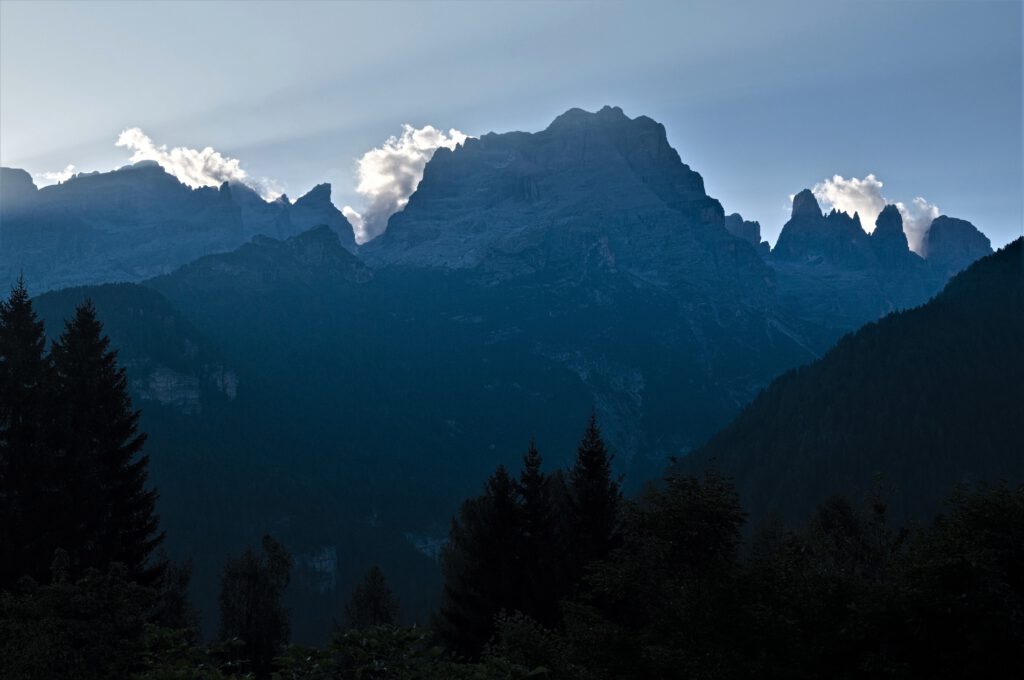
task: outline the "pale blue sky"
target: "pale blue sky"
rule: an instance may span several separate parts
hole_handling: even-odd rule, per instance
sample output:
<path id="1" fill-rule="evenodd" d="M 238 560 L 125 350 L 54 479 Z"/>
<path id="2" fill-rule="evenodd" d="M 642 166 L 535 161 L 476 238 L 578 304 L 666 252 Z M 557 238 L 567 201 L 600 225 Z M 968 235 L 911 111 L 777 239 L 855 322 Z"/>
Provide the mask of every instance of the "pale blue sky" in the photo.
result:
<path id="1" fill-rule="evenodd" d="M 361 204 L 355 189 L 355 160 L 408 123 L 469 132 L 541 129 L 566 108 L 619 105 L 631 116 L 646 114 L 666 124 L 670 141 L 727 209 L 761 221 L 765 235 L 773 241 L 786 216 L 789 195 L 835 174 L 880 177 L 887 198 L 908 203 L 920 195 L 950 215 L 970 219 L 1001 246 L 1022 232 L 1022 5 L 1019 1 L 771 2 L 486 3 L 184 2 L 0 2 L 0 163 L 39 173 L 74 164 L 79 170 L 108 169 L 125 163 L 130 152 L 113 144 L 121 130 L 138 126 L 158 144 L 214 149 L 239 160 L 251 176 L 273 178 L 294 198 L 322 180 L 333 183 L 335 204 Z"/>

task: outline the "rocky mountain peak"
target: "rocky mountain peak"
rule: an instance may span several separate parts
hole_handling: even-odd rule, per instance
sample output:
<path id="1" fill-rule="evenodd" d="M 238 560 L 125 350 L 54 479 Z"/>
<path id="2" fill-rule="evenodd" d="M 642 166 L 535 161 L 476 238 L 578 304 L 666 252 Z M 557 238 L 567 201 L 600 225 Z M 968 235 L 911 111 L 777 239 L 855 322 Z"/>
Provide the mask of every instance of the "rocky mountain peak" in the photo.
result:
<path id="1" fill-rule="evenodd" d="M 315 186 L 297 200 L 296 205 L 302 202 L 314 204 L 319 204 L 330 203 L 332 188 L 330 183 L 320 183 Z"/>
<path id="2" fill-rule="evenodd" d="M 873 233 L 878 234 L 899 233 L 903 233 L 903 222 L 902 217 L 897 207 L 892 204 L 888 204 L 883 209 L 875 221 L 875 229 Z"/>
<path id="3" fill-rule="evenodd" d="M 701 176 L 687 166 L 669 144 L 664 126 L 645 116 L 630 118 L 618 107 L 605 107 L 595 113 L 572 108 L 540 132 L 488 133 L 449 152 L 438 151 L 425 168 L 423 178 L 405 209 L 391 217 L 385 234 L 360 247 L 360 254 L 373 264 L 396 264 L 463 269 L 482 268 L 504 277 L 555 266 L 562 271 L 593 267 L 598 261 L 608 263 L 609 270 L 634 272 L 649 282 L 694 275 L 693 262 L 712 269 L 719 258 L 702 259 L 701 252 L 736 249 L 735 241 L 723 228 L 724 212 L 720 203 L 707 195 Z M 752 258 L 751 275 L 763 283 L 770 275 L 754 252 L 743 250 L 742 258 Z"/>
<path id="4" fill-rule="evenodd" d="M 819 205 L 811 190 L 805 189 L 794 196 L 791 219 L 784 225 L 772 254 L 776 260 L 810 264 L 825 263 L 858 269 L 862 269 L 871 264 L 873 258 L 867 234 L 862 228 L 858 213 L 852 215 L 833 209 L 826 215 L 821 212 Z"/>
<path id="5" fill-rule="evenodd" d="M 29 173 L 22 169 L 0 167 L 0 210 L 11 211 L 19 209 L 32 201 L 38 190 Z"/>
<path id="6" fill-rule="evenodd" d="M 792 207 L 791 219 L 802 217 L 822 218 L 822 211 L 816 199 L 810 189 L 804 189 L 794 196 Z"/>
<path id="7" fill-rule="evenodd" d="M 331 201 L 331 194 L 332 186 L 328 183 L 320 183 L 302 196 L 290 207 L 291 220 L 295 225 L 306 229 L 321 225 L 325 225 L 333 230 L 341 240 L 341 244 L 349 251 L 354 251 L 356 247 L 352 225 Z"/>
<path id="8" fill-rule="evenodd" d="M 875 246 L 878 253 L 883 256 L 887 255 L 902 256 L 910 252 L 907 238 L 904 232 L 902 216 L 896 206 L 890 204 L 885 207 L 876 219 L 874 231 L 870 235 L 871 243 Z"/>
<path id="9" fill-rule="evenodd" d="M 755 247 L 761 255 L 767 255 L 770 250 L 770 245 L 766 242 L 761 240 L 760 229 L 760 225 L 758 221 L 745 221 L 739 213 L 733 213 L 725 216 L 723 225 L 727 231 L 734 236 L 743 240 Z"/>
<path id="10" fill-rule="evenodd" d="M 945 270 L 950 274 L 958 272 L 974 261 L 993 252 L 990 240 L 969 221 L 942 215 L 933 220 L 923 240 L 922 246 L 925 258 L 932 264 Z"/>
<path id="11" fill-rule="evenodd" d="M 606 105 L 596 112 L 589 112 L 583 109 L 575 107 L 556 117 L 546 130 L 557 130 L 572 127 L 591 126 L 628 123 L 633 121 L 623 111 L 620 107 Z"/>

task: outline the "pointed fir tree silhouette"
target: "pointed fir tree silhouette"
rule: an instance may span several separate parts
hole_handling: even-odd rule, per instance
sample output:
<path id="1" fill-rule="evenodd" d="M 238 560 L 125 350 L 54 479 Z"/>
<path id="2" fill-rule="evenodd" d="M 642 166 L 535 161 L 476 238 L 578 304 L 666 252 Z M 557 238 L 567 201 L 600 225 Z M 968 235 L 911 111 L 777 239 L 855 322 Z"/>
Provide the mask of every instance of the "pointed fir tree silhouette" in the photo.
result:
<path id="1" fill-rule="evenodd" d="M 521 530 L 519 560 L 521 592 L 519 610 L 543 624 L 551 627 L 557 623 L 559 616 L 558 604 L 564 589 L 560 584 L 564 563 L 558 559 L 556 516 L 550 486 L 550 480 L 542 471 L 543 460 L 537 448 L 535 441 L 532 437 L 527 452 L 523 457 L 523 467 L 516 485 L 521 507 Z"/>
<path id="2" fill-rule="evenodd" d="M 588 563 L 606 556 L 613 547 L 618 527 L 622 495 L 619 481 L 613 478 L 611 464 L 612 458 L 603 440 L 595 412 L 592 412 L 586 429 L 578 446 L 576 459 L 569 473 L 569 495 L 572 506 L 572 533 L 574 553 L 574 571 L 578 575 Z"/>
<path id="3" fill-rule="evenodd" d="M 150 564 L 149 557 L 163 539 L 155 512 L 156 491 L 146 488 L 148 457 L 141 453 L 146 436 L 138 431 L 139 412 L 132 409 L 124 369 L 117 366 L 117 353 L 111 350 L 90 300 L 79 306 L 51 351 L 53 370 L 52 425 L 50 445 L 66 487 L 61 493 L 63 510 L 56 543 L 69 552 L 75 572 L 91 567 L 101 568 L 112 562 L 125 564 L 133 581 L 152 586 L 159 579 L 163 564 Z"/>
<path id="4" fill-rule="evenodd" d="M 37 317 L 23 279 L 19 279 L 8 299 L 0 302 L 0 589 L 10 586 L 21 576 L 27 575 L 44 582 L 50 572 L 49 566 L 53 559 L 53 548 L 44 538 L 51 532 L 45 521 L 51 514 L 45 490 L 52 481 L 53 470 L 47 469 L 46 451 L 42 448 L 43 416 L 49 373 L 49 364 L 44 354 L 46 341 L 43 323 Z"/>
<path id="5" fill-rule="evenodd" d="M 363 628 L 384 625 L 391 625 L 395 623 L 399 608 L 397 600 L 387 584 L 383 572 L 378 565 L 374 565 L 366 574 L 363 580 L 355 589 L 345 611 L 347 628 Z"/>
<path id="6" fill-rule="evenodd" d="M 465 501 L 452 524 L 449 540 L 442 554 L 442 569 L 445 581 L 439 615 L 435 621 L 435 627 L 450 649 L 463 656 L 477 657 L 493 633 L 495 617 L 503 610 L 518 609 L 520 589 L 519 580 L 520 569 L 518 556 L 521 534 L 521 519 L 514 481 L 503 466 L 499 467 L 486 483 L 483 496 Z"/>
<path id="7" fill-rule="evenodd" d="M 293 559 L 283 545 L 269 535 L 264 535 L 261 544 L 261 554 L 249 547 L 241 556 L 229 560 L 225 565 L 222 575 L 220 599 L 221 626 L 220 639 L 226 641 L 237 638 L 243 642 L 238 659 L 258 678 L 270 677 L 274 659 L 289 641 L 291 632 L 289 614 L 282 602 L 284 592 L 290 582 Z"/>

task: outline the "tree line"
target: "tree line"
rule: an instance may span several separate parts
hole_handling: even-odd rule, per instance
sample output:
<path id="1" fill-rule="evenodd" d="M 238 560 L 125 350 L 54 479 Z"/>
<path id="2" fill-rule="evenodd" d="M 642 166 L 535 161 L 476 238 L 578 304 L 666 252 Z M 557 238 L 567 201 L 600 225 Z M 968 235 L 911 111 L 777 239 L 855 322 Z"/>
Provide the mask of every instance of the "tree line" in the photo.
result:
<path id="1" fill-rule="evenodd" d="M 188 602 L 189 565 L 172 563 L 161 554 L 155 490 L 148 486 L 143 442 L 124 376 L 90 303 L 80 306 L 50 348 L 23 283 L 0 306 L 0 676 L 12 678 L 528 678 L 902 678 L 1019 677 L 1024 674 L 1024 488 L 978 487 L 955 490 L 945 513 L 926 526 L 892 527 L 882 494 L 858 504 L 838 496 L 822 505 L 798 528 L 766 522 L 753 532 L 731 480 L 717 474 L 688 475 L 673 469 L 635 498 L 625 498 L 595 414 L 590 417 L 570 468 L 545 472 L 541 453 L 531 440 L 517 474 L 499 466 L 478 495 L 465 501 L 454 518 L 441 560 L 444 583 L 439 609 L 428 627 L 397 626 L 399 604 L 376 567 L 355 590 L 327 647 L 314 649 L 289 645 L 289 613 L 283 604 L 293 562 L 285 547 L 270 537 L 228 562 L 222 571 L 220 629 L 212 642 L 200 642 L 195 612 Z"/>

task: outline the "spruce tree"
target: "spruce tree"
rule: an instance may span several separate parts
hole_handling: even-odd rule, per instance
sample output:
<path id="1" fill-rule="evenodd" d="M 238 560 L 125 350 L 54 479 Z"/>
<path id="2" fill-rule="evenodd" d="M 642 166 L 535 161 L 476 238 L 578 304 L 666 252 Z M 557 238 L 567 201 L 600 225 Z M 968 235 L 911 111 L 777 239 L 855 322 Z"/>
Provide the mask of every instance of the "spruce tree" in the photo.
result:
<path id="1" fill-rule="evenodd" d="M 560 553 L 557 546 L 556 521 L 549 480 L 541 470 L 543 461 L 535 442 L 532 438 L 528 450 L 523 459 L 523 467 L 516 485 L 521 505 L 521 538 L 519 556 L 520 581 L 522 589 L 519 610 L 545 625 L 552 626 L 558 621 L 558 601 L 564 593 L 563 580 L 564 562 L 557 557 Z"/>
<path id="2" fill-rule="evenodd" d="M 90 300 L 80 305 L 51 351 L 54 375 L 50 445 L 66 487 L 61 492 L 61 509 L 57 544 L 68 551 L 75 571 L 91 567 L 103 568 L 114 561 L 126 565 L 131 578 L 147 586 L 159 580 L 161 564 L 149 564 L 150 555 L 163 539 L 155 512 L 156 491 L 146 488 L 148 457 L 140 454 L 146 437 L 137 430 L 139 412 L 132 409 L 124 369 L 117 366 L 116 352 L 111 350 Z"/>
<path id="3" fill-rule="evenodd" d="M 619 519 L 622 497 L 619 481 L 613 478 L 611 464 L 612 459 L 602 438 L 596 415 L 593 411 L 578 448 L 576 459 L 569 475 L 569 495 L 572 506 L 572 536 L 574 571 L 578 577 L 588 563 L 606 556 L 614 545 Z"/>
<path id="4" fill-rule="evenodd" d="M 363 628 L 374 626 L 394 624 L 398 613 L 398 603 L 387 584 L 383 573 L 379 566 L 374 565 L 366 574 L 362 583 L 357 586 L 345 610 L 346 618 L 346 624 L 348 628 Z"/>
<path id="5" fill-rule="evenodd" d="M 273 660 L 290 640 L 290 625 L 288 613 L 281 601 L 289 582 L 293 561 L 286 549 L 269 535 L 262 538 L 262 555 L 250 548 L 239 557 L 228 561 L 223 571 L 220 596 L 221 627 L 220 636 L 221 640 L 239 639 L 243 644 L 241 655 L 257 678 L 268 677 L 272 668 Z"/>
<path id="6" fill-rule="evenodd" d="M 518 553 L 521 537 L 521 517 L 514 483 L 504 467 L 500 466 L 487 482 L 484 494 L 463 504 L 457 518 L 453 518 L 449 541 L 442 555 L 442 568 L 445 581 L 439 615 L 436 622 L 438 631 L 449 647 L 458 654 L 470 657 L 477 656 L 493 634 L 495 617 L 502 611 L 518 609 L 520 591 Z"/>
<path id="7" fill-rule="evenodd" d="M 43 413 L 49 374 L 45 350 L 44 325 L 37 318 L 23 280 L 19 279 L 7 301 L 0 301 L 0 588 L 10 587 L 20 576 L 29 575 L 39 581 L 46 580 L 54 553 L 45 540 L 48 530 L 44 523 L 49 514 L 45 507 L 45 487 L 52 479 L 47 467 L 46 450 L 42 447 Z"/>

